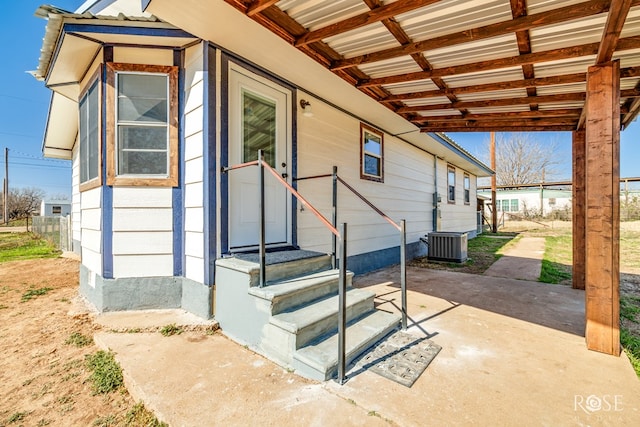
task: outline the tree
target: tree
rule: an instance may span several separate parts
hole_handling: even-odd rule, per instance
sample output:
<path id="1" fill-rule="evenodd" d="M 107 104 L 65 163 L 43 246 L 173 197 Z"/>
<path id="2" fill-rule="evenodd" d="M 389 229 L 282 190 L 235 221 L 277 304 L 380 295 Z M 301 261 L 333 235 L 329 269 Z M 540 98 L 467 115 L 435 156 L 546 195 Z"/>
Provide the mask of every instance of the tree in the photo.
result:
<path id="1" fill-rule="evenodd" d="M 32 215 L 40 209 L 41 202 L 46 192 L 38 188 L 28 187 L 27 188 L 15 189 L 9 191 L 8 204 L 8 216 L 10 220 L 23 218 Z"/>
<path id="2" fill-rule="evenodd" d="M 509 185 L 526 184 L 542 182 L 557 174 L 555 167 L 559 164 L 557 152 L 557 143 L 551 142 L 544 145 L 534 139 L 531 134 L 523 133 L 515 133 L 511 134 L 498 134 L 496 145 L 496 177 L 498 185 Z"/>
<path id="3" fill-rule="evenodd" d="M 558 174 L 557 168 L 560 163 L 559 147 L 556 141 L 542 143 L 537 141 L 533 135 L 528 133 L 496 134 L 496 175 L 497 185 L 513 185 L 537 183 L 554 179 Z M 489 149 L 487 145 L 487 154 Z"/>

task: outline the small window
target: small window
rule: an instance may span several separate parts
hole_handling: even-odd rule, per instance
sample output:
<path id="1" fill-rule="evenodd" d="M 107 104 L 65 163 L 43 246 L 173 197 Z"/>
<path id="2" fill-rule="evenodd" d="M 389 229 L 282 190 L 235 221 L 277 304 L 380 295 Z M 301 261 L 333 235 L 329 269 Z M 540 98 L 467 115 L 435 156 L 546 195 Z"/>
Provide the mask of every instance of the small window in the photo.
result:
<path id="1" fill-rule="evenodd" d="M 56 215 L 57 214 L 61 214 L 62 212 L 62 207 L 60 206 L 52 206 L 52 214 Z"/>
<path id="2" fill-rule="evenodd" d="M 448 166 L 447 171 L 448 171 L 447 175 L 448 191 L 448 202 L 451 203 L 455 203 L 455 193 L 456 177 L 455 168 L 451 166 Z"/>
<path id="3" fill-rule="evenodd" d="M 361 124 L 361 178 L 381 182 L 383 182 L 383 134 L 380 132 L 368 126 Z"/>
<path id="4" fill-rule="evenodd" d="M 511 211 L 510 210 L 510 200 L 501 200 L 502 206 L 502 211 L 507 212 Z"/>
<path id="5" fill-rule="evenodd" d="M 511 212 L 518 212 L 519 210 L 519 200 L 517 199 L 511 199 L 511 204 L 510 208 Z"/>
<path id="6" fill-rule="evenodd" d="M 88 86 L 85 92 L 81 95 L 79 105 L 79 150 L 80 190 L 84 191 L 101 185 L 100 174 L 101 157 L 100 130 L 100 81 L 96 76 Z"/>
<path id="7" fill-rule="evenodd" d="M 556 204 L 556 198 L 549 198 L 548 201 L 549 206 L 555 206 Z"/>
<path id="8" fill-rule="evenodd" d="M 177 186 L 177 67 L 157 66 L 149 66 L 108 63 L 108 94 L 107 98 L 108 118 L 107 138 L 108 146 L 108 185 L 144 185 Z"/>
<path id="9" fill-rule="evenodd" d="M 464 176 L 464 184 L 463 182 L 464 188 L 464 203 L 466 204 L 470 204 L 470 179 L 469 175 L 465 173 Z"/>

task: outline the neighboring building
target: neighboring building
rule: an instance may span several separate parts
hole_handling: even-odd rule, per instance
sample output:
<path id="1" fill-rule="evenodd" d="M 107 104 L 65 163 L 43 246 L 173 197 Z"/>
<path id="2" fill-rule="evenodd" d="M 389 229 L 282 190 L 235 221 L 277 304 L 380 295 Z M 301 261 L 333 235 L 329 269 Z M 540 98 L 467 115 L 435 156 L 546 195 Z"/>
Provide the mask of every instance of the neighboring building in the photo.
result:
<path id="1" fill-rule="evenodd" d="M 498 190 L 496 194 L 497 206 L 497 211 L 528 216 L 546 216 L 557 210 L 570 210 L 572 205 L 572 194 L 571 190 L 561 190 L 538 188 L 526 188 L 517 190 Z M 487 190 L 482 190 L 477 193 L 491 200 L 491 191 Z M 490 215 L 490 202 L 485 202 L 485 215 Z"/>
<path id="2" fill-rule="evenodd" d="M 66 216 L 71 214 L 72 208 L 72 204 L 70 200 L 62 199 L 52 199 L 46 200 L 46 199 L 41 202 L 40 216 Z"/>

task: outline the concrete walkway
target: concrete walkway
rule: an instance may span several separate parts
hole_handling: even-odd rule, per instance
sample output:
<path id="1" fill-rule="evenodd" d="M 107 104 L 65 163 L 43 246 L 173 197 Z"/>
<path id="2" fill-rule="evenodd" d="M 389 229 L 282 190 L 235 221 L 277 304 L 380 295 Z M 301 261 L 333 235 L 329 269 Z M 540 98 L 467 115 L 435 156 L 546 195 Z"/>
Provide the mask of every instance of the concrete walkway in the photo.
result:
<path id="1" fill-rule="evenodd" d="M 140 399 L 163 420 L 174 426 L 231 425 L 290 425 L 301 426 L 397 425 L 406 426 L 447 425 L 589 425 L 633 426 L 640 420 L 640 383 L 625 355 L 614 357 L 586 350 L 584 339 L 584 293 L 570 288 L 526 281 L 414 268 L 408 268 L 409 331 L 417 337 L 428 337 L 443 349 L 411 389 L 368 371 L 351 371 L 349 380 L 343 387 L 332 381 L 321 383 L 309 381 L 283 369 L 220 334 L 208 335 L 202 330 L 165 338 L 160 333 L 98 333 L 95 341 L 103 347 L 113 349 L 124 370 L 128 388 L 136 399 Z M 356 278 L 355 285 L 376 291 L 378 309 L 397 311 L 400 304 L 397 267 Z M 129 318 L 131 329 L 136 327 L 134 318 Z M 102 321 L 105 331 L 110 323 Z M 165 317 L 162 322 L 175 323 Z"/>
<path id="2" fill-rule="evenodd" d="M 540 275 L 541 269 L 541 261 L 543 257 L 545 248 L 545 239 L 540 237 L 522 237 L 507 249 L 502 257 L 489 267 L 484 274 L 488 276 L 537 281 Z"/>

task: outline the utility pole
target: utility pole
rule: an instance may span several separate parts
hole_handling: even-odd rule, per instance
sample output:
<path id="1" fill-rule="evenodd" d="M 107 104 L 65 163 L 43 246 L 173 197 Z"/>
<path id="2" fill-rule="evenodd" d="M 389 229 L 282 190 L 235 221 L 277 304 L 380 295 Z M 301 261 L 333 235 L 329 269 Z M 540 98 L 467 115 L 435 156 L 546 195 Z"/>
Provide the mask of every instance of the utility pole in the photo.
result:
<path id="1" fill-rule="evenodd" d="M 5 169 L 4 192 L 4 220 L 5 224 L 8 224 L 8 214 L 9 208 L 8 204 L 9 182 L 8 156 L 9 149 L 6 146 L 5 151 Z"/>
<path id="2" fill-rule="evenodd" d="M 492 216 L 492 232 L 497 234 L 497 225 L 498 217 L 497 213 L 496 186 L 496 174 L 494 173 L 491 178 Z M 491 165 L 491 169 L 495 172 L 496 168 L 495 151 L 495 132 L 490 132 L 490 149 Z"/>

